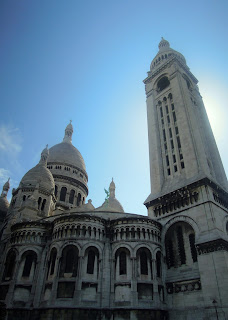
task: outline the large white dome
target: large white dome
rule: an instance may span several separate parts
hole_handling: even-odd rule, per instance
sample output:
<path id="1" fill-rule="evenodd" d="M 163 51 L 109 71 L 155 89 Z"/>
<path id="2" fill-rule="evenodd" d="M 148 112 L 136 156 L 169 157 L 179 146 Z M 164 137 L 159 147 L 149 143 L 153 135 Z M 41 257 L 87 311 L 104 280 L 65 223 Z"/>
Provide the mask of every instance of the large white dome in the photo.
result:
<path id="1" fill-rule="evenodd" d="M 57 163 L 74 166 L 84 171 L 86 171 L 85 163 L 81 154 L 78 150 L 78 149 L 74 147 L 71 143 L 67 142 L 62 142 L 50 148 L 49 151 L 48 163 L 53 163 L 51 162 Z"/>

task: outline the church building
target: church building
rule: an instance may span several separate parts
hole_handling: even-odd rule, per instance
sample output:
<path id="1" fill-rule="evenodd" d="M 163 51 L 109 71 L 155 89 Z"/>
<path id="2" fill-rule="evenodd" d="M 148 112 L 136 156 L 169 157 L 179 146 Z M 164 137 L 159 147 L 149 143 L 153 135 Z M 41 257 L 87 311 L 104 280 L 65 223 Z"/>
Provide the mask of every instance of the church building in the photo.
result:
<path id="1" fill-rule="evenodd" d="M 159 51 L 151 63 L 150 69 L 144 82 L 147 100 L 147 109 L 151 190 L 144 203 L 148 211 L 148 216 L 126 213 L 115 195 L 116 186 L 112 179 L 104 203 L 96 209 L 88 199 L 88 176 L 82 155 L 72 143 L 73 127 L 71 123 L 66 126 L 63 141 L 49 149 L 47 147 L 42 151 L 39 163 L 25 174 L 17 188 L 12 190 L 12 198 L 10 204 L 7 199 L 10 183 L 5 183 L 0 199 L 0 319 L 15 320 L 190 320 L 228 320 L 228 188 L 226 176 L 195 77 L 190 71 L 182 54 L 170 48 L 169 42 L 163 39 L 159 44 Z"/>

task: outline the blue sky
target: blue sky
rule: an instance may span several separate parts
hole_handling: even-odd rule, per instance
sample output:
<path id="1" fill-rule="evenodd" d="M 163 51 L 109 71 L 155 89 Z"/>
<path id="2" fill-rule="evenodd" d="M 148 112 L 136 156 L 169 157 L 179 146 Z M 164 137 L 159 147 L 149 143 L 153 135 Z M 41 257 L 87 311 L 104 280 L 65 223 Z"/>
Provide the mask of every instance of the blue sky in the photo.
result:
<path id="1" fill-rule="evenodd" d="M 162 36 L 170 42 L 171 47 L 184 55 L 192 72 L 199 81 L 199 88 L 205 104 L 221 155 L 226 172 L 228 172 L 228 154 L 227 147 L 228 127 L 226 123 L 228 94 L 228 68 L 227 59 L 228 45 L 227 36 L 228 24 L 227 19 L 228 1 L 151 1 L 147 0 L 85 1 L 74 0 L 60 1 L 2 0 L 0 4 L 0 62 L 1 66 L 0 89 L 1 114 L 0 121 L 0 189 L 9 175 L 12 187 L 17 187 L 23 175 L 39 161 L 41 151 L 47 143 L 51 146 L 62 141 L 65 127 L 72 118 L 74 128 L 73 143 L 84 157 L 89 178 L 89 195 L 95 207 L 100 206 L 105 198 L 104 188 L 108 188 L 112 176 L 116 184 L 116 195 L 126 212 L 146 214 L 146 208 L 142 205 L 150 192 L 145 92 L 142 80 L 146 77 L 151 61 L 158 51 L 158 44 Z"/>

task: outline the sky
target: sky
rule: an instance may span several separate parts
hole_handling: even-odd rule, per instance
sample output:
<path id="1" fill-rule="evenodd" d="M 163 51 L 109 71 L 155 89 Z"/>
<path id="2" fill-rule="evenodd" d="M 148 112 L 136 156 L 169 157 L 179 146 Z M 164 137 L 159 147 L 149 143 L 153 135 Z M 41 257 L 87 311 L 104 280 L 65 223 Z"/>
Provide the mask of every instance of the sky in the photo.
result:
<path id="1" fill-rule="evenodd" d="M 89 179 L 89 197 L 96 208 L 104 202 L 105 196 L 104 188 L 107 189 L 113 176 L 116 186 L 116 197 L 127 212 L 147 215 L 147 211 L 143 203 L 150 193 L 150 183 L 145 88 L 143 82 L 147 75 L 152 60 L 158 51 L 158 45 L 162 36 L 169 41 L 171 47 L 184 55 L 191 71 L 199 81 L 199 86 L 223 162 L 226 173 L 228 173 L 228 150 L 227 146 L 228 130 L 227 122 L 228 74 L 227 54 L 228 50 L 227 32 L 228 28 L 228 1 L 202 0 L 185 1 L 121 0 L 110 1 L 96 0 L 42 0 L 38 1 L 24 0 L 1 0 L 0 5 L 0 111 L 0 190 L 9 176 L 11 181 L 10 200 L 12 188 L 16 188 L 24 174 L 39 162 L 41 152 L 48 143 L 50 147 L 62 141 L 66 125 L 72 120 L 74 131 L 72 142 L 84 158 Z"/>

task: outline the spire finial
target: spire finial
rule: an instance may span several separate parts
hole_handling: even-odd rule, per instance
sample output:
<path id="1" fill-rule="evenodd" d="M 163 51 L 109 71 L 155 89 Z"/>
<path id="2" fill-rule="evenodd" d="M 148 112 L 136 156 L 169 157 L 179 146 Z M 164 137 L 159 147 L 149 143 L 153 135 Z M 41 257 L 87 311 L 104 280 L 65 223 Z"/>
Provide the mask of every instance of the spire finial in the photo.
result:
<path id="1" fill-rule="evenodd" d="M 73 129 L 73 127 L 71 123 L 72 123 L 72 120 L 70 120 L 70 122 L 67 126 L 65 130 L 65 135 L 63 141 L 64 142 L 71 143 L 72 139 Z"/>
<path id="2" fill-rule="evenodd" d="M 115 184 L 113 180 L 113 177 L 109 187 L 110 197 L 115 198 Z"/>

